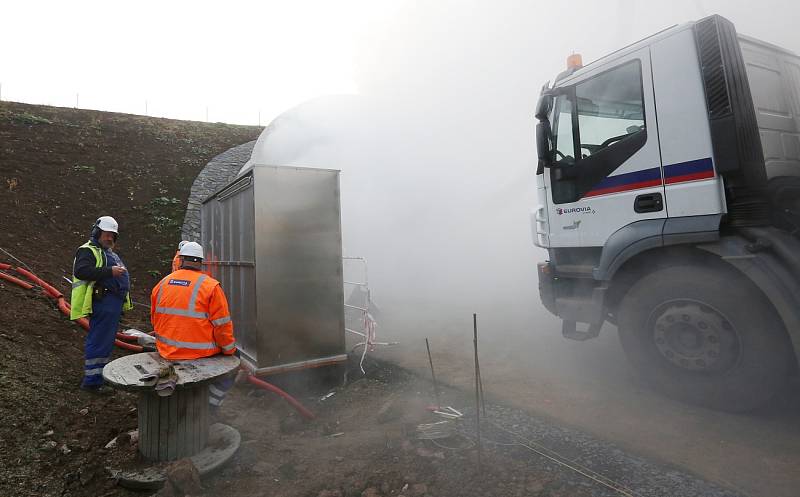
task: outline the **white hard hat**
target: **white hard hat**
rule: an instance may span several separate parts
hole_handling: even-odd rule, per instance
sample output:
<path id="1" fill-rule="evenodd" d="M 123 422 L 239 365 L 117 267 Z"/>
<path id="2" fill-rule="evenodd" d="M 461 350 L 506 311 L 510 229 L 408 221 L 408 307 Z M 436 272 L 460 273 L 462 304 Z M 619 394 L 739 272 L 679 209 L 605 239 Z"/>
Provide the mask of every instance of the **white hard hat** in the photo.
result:
<path id="1" fill-rule="evenodd" d="M 187 242 L 179 249 L 179 255 L 181 256 L 194 257 L 202 259 L 203 257 L 203 250 L 202 246 L 198 243 L 194 242 Z"/>
<path id="2" fill-rule="evenodd" d="M 187 240 L 182 240 L 178 245 L 178 250 L 182 249 L 185 244 L 189 243 L 189 241 Z"/>
<path id="3" fill-rule="evenodd" d="M 118 223 L 113 217 L 109 216 L 103 216 L 98 218 L 95 224 L 96 227 L 103 231 L 114 232 L 112 233 L 118 234 Z"/>

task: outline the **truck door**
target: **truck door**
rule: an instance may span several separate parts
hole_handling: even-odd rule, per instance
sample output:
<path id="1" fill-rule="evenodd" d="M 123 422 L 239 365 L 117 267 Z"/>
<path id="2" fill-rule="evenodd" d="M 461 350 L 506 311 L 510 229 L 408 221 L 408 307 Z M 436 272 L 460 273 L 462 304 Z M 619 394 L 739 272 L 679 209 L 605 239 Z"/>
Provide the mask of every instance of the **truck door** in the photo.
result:
<path id="1" fill-rule="evenodd" d="M 662 168 L 659 149 L 649 51 L 643 48 L 563 80 L 553 91 L 555 98 L 551 117 L 554 153 L 553 166 L 544 174 L 547 191 L 551 247 L 602 247 L 610 235 L 622 227 L 640 220 L 666 217 Z"/>

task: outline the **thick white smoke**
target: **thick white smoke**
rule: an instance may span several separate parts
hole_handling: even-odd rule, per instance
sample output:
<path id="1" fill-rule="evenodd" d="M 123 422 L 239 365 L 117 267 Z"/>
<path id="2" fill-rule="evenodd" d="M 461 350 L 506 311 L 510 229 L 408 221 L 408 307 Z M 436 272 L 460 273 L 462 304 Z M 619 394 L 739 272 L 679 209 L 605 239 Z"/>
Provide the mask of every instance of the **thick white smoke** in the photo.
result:
<path id="1" fill-rule="evenodd" d="M 360 95 L 322 97 L 294 108 L 276 119 L 262 136 L 254 154 L 254 162 L 342 169 L 342 212 L 345 255 L 360 255 L 368 259 L 374 298 L 383 311 L 384 329 L 401 336 L 412 331 L 434 332 L 450 326 L 469 327 L 472 311 L 507 331 L 531 331 L 546 313 L 539 304 L 534 265 L 546 255 L 531 244 L 529 212 L 536 204 L 534 184 L 535 156 L 533 110 L 541 85 L 562 69 L 567 55 L 579 49 L 587 62 L 670 25 L 714 12 L 731 15 L 734 22 L 750 22 L 738 14 L 744 7 L 718 2 L 683 2 L 677 7 L 655 7 L 645 12 L 632 2 L 571 2 L 564 6 L 550 3 L 441 1 L 426 3 L 424 11 L 411 2 L 396 10 L 386 24 L 375 26 L 365 36 L 358 78 Z M 752 28 L 761 24 L 740 25 L 740 31 L 755 34 Z M 558 334 L 550 319 L 547 333 Z"/>
<path id="2" fill-rule="evenodd" d="M 390 101 L 363 96 L 321 97 L 279 117 L 260 141 L 253 161 L 260 163 L 312 166 L 341 169 L 344 253 L 367 258 L 374 299 L 381 308 L 386 328 L 403 334 L 428 327 L 438 328 L 458 317 L 469 318 L 472 311 L 502 314 L 506 320 L 512 314 L 520 324 L 529 321 L 536 300 L 535 261 L 541 256 L 531 244 L 528 211 L 534 201 L 532 163 L 521 168 L 509 162 L 505 149 L 486 155 L 486 142 L 492 135 L 479 121 L 455 122 L 441 119 L 444 108 L 433 117 L 412 107 L 398 107 Z"/>

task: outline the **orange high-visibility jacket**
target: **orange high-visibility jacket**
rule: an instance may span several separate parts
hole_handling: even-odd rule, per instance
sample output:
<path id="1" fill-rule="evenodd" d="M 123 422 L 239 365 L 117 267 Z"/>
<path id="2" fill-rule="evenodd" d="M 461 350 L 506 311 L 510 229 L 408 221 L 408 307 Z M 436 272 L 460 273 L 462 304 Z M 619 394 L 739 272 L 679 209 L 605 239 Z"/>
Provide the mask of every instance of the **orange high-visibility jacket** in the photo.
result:
<path id="1" fill-rule="evenodd" d="M 163 278 L 153 289 L 151 295 L 151 320 L 155 333 L 157 350 L 161 356 L 169 360 L 192 359 L 211 356 L 219 353 L 232 354 L 236 351 L 235 339 L 227 301 L 218 281 L 199 271 L 187 269 L 180 269 Z"/>
<path id="2" fill-rule="evenodd" d="M 172 272 L 174 272 L 180 269 L 181 263 L 179 253 L 179 251 L 176 251 L 175 255 L 172 261 Z"/>

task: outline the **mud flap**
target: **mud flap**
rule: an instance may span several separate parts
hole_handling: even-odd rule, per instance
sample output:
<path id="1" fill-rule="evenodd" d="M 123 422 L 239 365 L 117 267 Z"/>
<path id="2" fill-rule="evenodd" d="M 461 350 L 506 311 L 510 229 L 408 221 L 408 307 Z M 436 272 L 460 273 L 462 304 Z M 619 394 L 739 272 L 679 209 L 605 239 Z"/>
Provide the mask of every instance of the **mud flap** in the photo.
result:
<path id="1" fill-rule="evenodd" d="M 604 302 L 606 286 L 594 288 L 587 294 L 555 299 L 557 315 L 562 318 L 562 336 L 569 339 L 580 341 L 584 341 L 598 336 L 603 323 L 605 321 Z M 577 330 L 577 323 L 588 323 L 588 328 L 584 330 Z"/>

